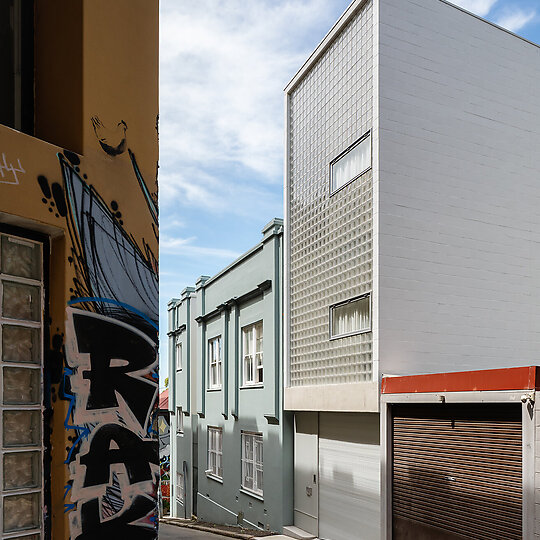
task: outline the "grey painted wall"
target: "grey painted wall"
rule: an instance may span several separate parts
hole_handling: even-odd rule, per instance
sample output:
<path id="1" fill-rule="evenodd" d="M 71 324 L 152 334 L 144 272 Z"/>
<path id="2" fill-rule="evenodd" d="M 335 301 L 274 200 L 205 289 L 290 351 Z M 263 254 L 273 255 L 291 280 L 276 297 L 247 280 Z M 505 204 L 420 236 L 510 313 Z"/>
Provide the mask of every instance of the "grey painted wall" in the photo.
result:
<path id="1" fill-rule="evenodd" d="M 379 251 L 380 366 L 383 373 L 391 374 L 453 371 L 537 364 L 540 341 L 540 169 L 537 158 L 540 147 L 540 48 L 438 0 L 380 0 L 379 128 L 380 132 L 379 235 L 374 241 Z"/>
<path id="2" fill-rule="evenodd" d="M 185 503 L 176 505 L 176 515 L 182 517 L 196 512 L 198 517 L 208 521 L 281 531 L 283 526 L 292 523 L 293 431 L 291 415 L 284 415 L 282 405 L 282 221 L 274 220 L 263 231 L 263 241 L 250 251 L 214 277 L 200 280 L 194 292 L 182 296 L 177 327 L 186 327 L 179 334 L 184 356 L 183 369 L 175 376 L 176 406 L 185 410 L 191 400 L 190 417 L 184 416 L 184 434 L 175 438 L 174 458 L 176 470 L 181 470 L 184 460 L 188 465 L 188 484 L 193 497 L 186 496 Z M 263 467 L 264 487 L 262 498 L 241 490 L 241 431 L 263 433 Z M 242 358 L 242 327 L 263 320 L 263 385 L 256 387 L 243 387 Z M 207 475 L 208 462 L 207 431 L 209 426 L 223 428 L 223 478 L 219 480 Z M 208 340 L 219 335 L 222 341 L 222 388 L 217 390 L 208 389 Z M 187 349 L 188 331 L 191 344 L 190 354 L 191 368 L 187 368 Z M 191 318 L 187 319 L 187 300 L 191 303 Z M 199 468 L 191 470 L 196 461 Z M 192 444 L 197 436 L 199 445 Z M 191 395 L 189 400 L 188 383 Z"/>

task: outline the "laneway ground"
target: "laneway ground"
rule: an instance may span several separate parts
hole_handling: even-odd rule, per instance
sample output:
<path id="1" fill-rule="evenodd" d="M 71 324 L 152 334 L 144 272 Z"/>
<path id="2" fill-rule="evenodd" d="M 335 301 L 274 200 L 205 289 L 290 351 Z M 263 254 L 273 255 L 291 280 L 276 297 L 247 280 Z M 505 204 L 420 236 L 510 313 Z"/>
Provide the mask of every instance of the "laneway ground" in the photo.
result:
<path id="1" fill-rule="evenodd" d="M 159 525 L 159 540 L 201 540 L 205 539 L 212 540 L 221 540 L 225 539 L 229 540 L 229 538 L 224 536 L 203 531 L 200 531 L 184 527 L 183 527 L 161 523 Z"/>

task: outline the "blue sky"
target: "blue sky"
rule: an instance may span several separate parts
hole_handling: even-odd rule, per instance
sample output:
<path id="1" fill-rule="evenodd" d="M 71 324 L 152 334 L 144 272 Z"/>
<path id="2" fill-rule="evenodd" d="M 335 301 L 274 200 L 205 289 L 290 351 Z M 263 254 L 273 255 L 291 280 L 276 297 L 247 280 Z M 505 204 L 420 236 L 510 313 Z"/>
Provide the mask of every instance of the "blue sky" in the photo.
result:
<path id="1" fill-rule="evenodd" d="M 351 2 L 345 0 L 160 0 L 160 245 L 161 381 L 167 376 L 167 333 L 166 303 L 202 275 L 212 275 L 261 240 L 261 228 L 273 218 L 283 216 L 283 88 Z M 540 44 L 540 0 L 457 0 L 453 3 Z"/>

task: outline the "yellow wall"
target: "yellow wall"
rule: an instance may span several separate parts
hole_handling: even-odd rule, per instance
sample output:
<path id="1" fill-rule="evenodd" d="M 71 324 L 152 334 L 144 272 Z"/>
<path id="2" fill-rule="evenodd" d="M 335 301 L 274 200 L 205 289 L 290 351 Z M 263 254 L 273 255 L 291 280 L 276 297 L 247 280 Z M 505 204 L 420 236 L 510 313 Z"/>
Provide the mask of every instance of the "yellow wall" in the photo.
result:
<path id="1" fill-rule="evenodd" d="M 121 217 L 115 218 L 118 225 L 145 256 L 148 264 L 153 265 L 151 254 L 158 256 L 157 229 L 151 210 L 152 202 L 157 203 L 157 169 L 158 149 L 156 125 L 158 110 L 158 2 L 150 0 L 36 0 L 35 35 L 35 137 L 0 126 L 0 185 L 0 223 L 9 223 L 48 234 L 51 239 L 50 282 L 50 337 L 58 332 L 64 335 L 64 345 L 68 354 L 64 361 L 64 369 L 72 362 L 80 362 L 73 328 L 66 333 L 66 322 L 72 315 L 66 304 L 73 295 L 73 279 L 77 277 L 77 265 L 69 261 L 73 247 L 73 231 L 69 229 L 70 212 L 65 216 L 59 214 L 54 198 L 46 198 L 37 177 L 46 177 L 49 186 L 56 182 L 66 191 L 59 154 L 65 149 L 79 154 L 80 164 L 71 164 L 71 170 L 92 188 L 112 215 L 115 211 L 111 202 L 116 200 Z M 69 492 L 64 500 L 65 487 L 74 479 L 74 469 L 80 475 L 86 470 L 81 463 L 72 469 L 64 463 L 75 432 L 64 428 L 69 401 L 63 396 L 60 381 L 54 380 L 52 390 L 57 399 L 52 405 L 51 507 L 44 510 L 51 524 L 53 540 L 84 537 L 78 513 L 83 502 L 106 488 L 102 485 L 88 494 L 81 485 L 76 498 Z M 82 303 L 72 307 L 100 313 L 98 304 Z M 77 396 L 74 414 L 84 413 L 84 396 Z M 122 140 L 125 131 L 125 142 L 111 156 L 98 141 L 115 149 Z M 133 158 L 139 168 L 151 201 L 137 178 Z M 131 486 L 130 499 L 125 498 L 124 512 L 138 488 Z M 149 494 L 149 483 L 141 483 L 141 494 Z M 148 385 L 152 382 L 150 372 L 157 373 L 153 364 L 147 371 Z M 94 529 L 108 539 L 107 530 Z M 74 505 L 64 514 L 64 504 Z M 99 420 L 110 421 L 106 412 Z M 72 386 L 86 383 L 72 380 Z M 90 444 L 91 434 L 83 444 Z M 7 170 L 12 166 L 21 172 Z M 135 537 L 126 532 L 125 538 Z M 148 528 L 148 539 L 153 534 Z M 157 336 L 149 336 L 157 342 Z"/>

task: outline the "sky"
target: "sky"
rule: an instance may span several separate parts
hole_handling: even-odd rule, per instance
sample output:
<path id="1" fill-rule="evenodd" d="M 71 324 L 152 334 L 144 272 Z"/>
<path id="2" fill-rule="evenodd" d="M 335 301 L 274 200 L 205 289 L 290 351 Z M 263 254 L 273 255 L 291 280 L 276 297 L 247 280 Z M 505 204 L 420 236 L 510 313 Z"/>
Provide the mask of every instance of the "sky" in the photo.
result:
<path id="1" fill-rule="evenodd" d="M 200 275 L 213 275 L 261 240 L 261 230 L 273 217 L 283 217 L 284 88 L 349 4 L 350 0 L 160 0 L 160 351 L 161 387 L 167 374 L 167 303 L 172 298 L 178 298 L 185 286 L 192 286 Z M 540 43 L 540 0 L 455 0 L 456 4 L 536 43 Z"/>

